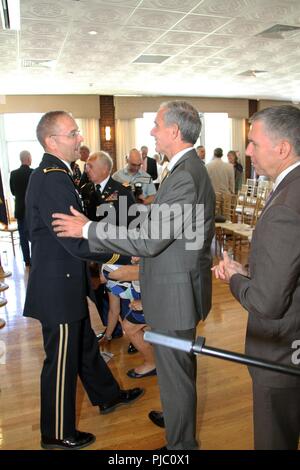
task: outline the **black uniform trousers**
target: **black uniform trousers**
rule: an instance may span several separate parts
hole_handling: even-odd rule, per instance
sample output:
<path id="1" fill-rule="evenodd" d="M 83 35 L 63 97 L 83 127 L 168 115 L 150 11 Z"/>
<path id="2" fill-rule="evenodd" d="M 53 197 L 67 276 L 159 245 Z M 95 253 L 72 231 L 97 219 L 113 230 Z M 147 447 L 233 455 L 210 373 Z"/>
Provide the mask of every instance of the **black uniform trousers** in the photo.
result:
<path id="1" fill-rule="evenodd" d="M 300 388 L 273 388 L 261 385 L 253 381 L 253 406 L 254 428 L 254 446 L 255 450 L 297 450 L 300 436 Z"/>
<path id="2" fill-rule="evenodd" d="M 46 355 L 41 375 L 41 435 L 57 439 L 62 439 L 74 435 L 76 419 L 76 394 L 77 376 L 79 376 L 92 404 L 99 405 L 111 400 L 118 395 L 120 389 L 110 370 L 100 354 L 97 340 L 90 323 L 91 318 L 87 317 L 79 321 L 55 325 L 42 325 L 44 348 Z"/>

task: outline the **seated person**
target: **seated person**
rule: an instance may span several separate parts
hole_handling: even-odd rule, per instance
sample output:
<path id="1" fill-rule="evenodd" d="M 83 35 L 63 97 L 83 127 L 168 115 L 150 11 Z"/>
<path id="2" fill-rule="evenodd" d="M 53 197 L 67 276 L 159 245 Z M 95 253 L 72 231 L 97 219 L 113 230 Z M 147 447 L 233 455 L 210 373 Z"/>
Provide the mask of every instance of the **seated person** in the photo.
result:
<path id="1" fill-rule="evenodd" d="M 126 184 L 131 187 L 134 191 L 136 202 L 148 206 L 154 201 L 156 190 L 150 175 L 141 168 L 143 163 L 142 158 L 140 152 L 134 148 L 130 150 L 129 155 L 127 161 L 127 166 L 124 168 L 119 170 L 113 174 L 113 179 L 123 184 Z"/>
<path id="2" fill-rule="evenodd" d="M 139 275 L 139 267 L 136 263 L 132 265 L 125 265 L 121 266 L 116 269 L 116 265 L 103 265 L 103 274 L 108 281 L 106 287 L 114 297 L 124 299 L 130 299 L 129 310 L 122 322 L 123 329 L 129 338 L 131 342 L 138 350 L 142 355 L 144 360 L 142 364 L 134 369 L 128 370 L 127 375 L 132 378 L 140 378 L 148 376 L 156 375 L 155 363 L 152 345 L 145 342 L 143 337 L 145 329 L 148 329 L 144 318 L 140 296 Z M 137 263 L 139 258 L 133 257 L 131 262 Z"/>

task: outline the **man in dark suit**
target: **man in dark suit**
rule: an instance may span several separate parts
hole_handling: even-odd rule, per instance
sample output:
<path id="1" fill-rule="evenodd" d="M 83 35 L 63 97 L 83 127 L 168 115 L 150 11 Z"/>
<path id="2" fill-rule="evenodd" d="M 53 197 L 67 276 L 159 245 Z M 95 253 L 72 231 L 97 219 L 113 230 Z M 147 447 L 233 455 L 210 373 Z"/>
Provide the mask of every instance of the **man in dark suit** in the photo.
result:
<path id="1" fill-rule="evenodd" d="M 41 164 L 31 176 L 26 197 L 27 219 L 32 247 L 32 267 L 29 278 L 23 315 L 35 318 L 41 322 L 46 356 L 41 376 L 41 446 L 46 449 L 58 448 L 67 449 L 78 449 L 94 442 L 95 438 L 92 434 L 78 431 L 75 427 L 76 416 L 75 409 L 77 376 L 79 376 L 92 404 L 98 406 L 102 414 L 112 412 L 118 405 L 131 403 L 143 393 L 143 389 L 121 390 L 119 386 L 99 352 L 98 342 L 91 327 L 86 296 L 89 292 L 88 272 L 85 260 L 109 261 L 110 255 L 92 253 L 86 241 L 67 239 L 61 240 L 54 236 L 51 224 L 53 211 L 58 209 L 66 211 L 71 205 L 82 213 L 81 201 L 72 178 L 70 164 L 78 158 L 80 144 L 83 139 L 73 118 L 65 111 L 55 111 L 44 114 L 37 127 L 37 138 L 45 150 Z"/>
<path id="2" fill-rule="evenodd" d="M 99 221 L 108 216 L 113 208 L 111 223 L 120 224 L 127 226 L 131 219 L 128 216 L 128 210 L 135 202 L 132 192 L 129 188 L 116 181 L 110 176 L 113 168 L 113 162 L 109 154 L 103 151 L 92 153 L 88 158 L 86 164 L 86 170 L 90 183 L 85 184 L 81 190 L 81 194 L 86 215 L 90 220 Z M 118 337 L 122 336 L 122 328 L 120 322 L 115 323 L 117 319 L 108 319 L 108 299 L 106 290 L 104 285 L 99 283 L 99 274 L 98 281 L 94 278 L 94 291 L 96 304 L 99 315 L 104 326 L 109 328 L 97 335 L 99 341 L 104 336 L 110 338 Z M 104 210 L 106 206 L 108 211 Z M 127 262 L 130 263 L 130 257 Z"/>
<path id="3" fill-rule="evenodd" d="M 85 145 L 81 145 L 79 152 L 80 152 L 80 161 L 83 162 L 84 162 L 83 169 L 81 173 L 80 180 L 78 184 L 78 188 L 80 189 L 86 184 L 89 182 L 88 176 L 86 170 L 86 163 L 89 156 L 90 152 L 89 148 Z"/>
<path id="4" fill-rule="evenodd" d="M 246 352 L 250 355 L 282 364 L 299 366 L 296 349 L 299 345 L 300 331 L 300 245 L 299 241 L 300 221 L 300 110 L 292 106 L 283 106 L 264 109 L 251 117 L 252 124 L 249 134 L 249 142 L 246 153 L 250 156 L 257 174 L 267 176 L 274 182 L 273 193 L 266 203 L 253 233 L 249 263 L 249 272 L 238 263 L 230 259 L 226 252 L 223 260 L 214 268 L 216 277 L 229 282 L 231 291 L 235 297 L 249 313 L 246 340 Z M 253 386 L 254 440 L 255 449 L 284 450 L 297 449 L 300 435 L 300 378 L 256 368 L 250 368 Z"/>
<path id="5" fill-rule="evenodd" d="M 25 211 L 25 196 L 30 176 L 33 170 L 30 167 L 32 161 L 30 151 L 24 150 L 20 152 L 21 167 L 12 171 L 10 177 L 10 186 L 11 192 L 15 197 L 15 217 L 17 220 L 21 247 L 25 266 L 30 266 L 30 250 L 28 238 L 28 232 L 26 224 Z"/>
<path id="6" fill-rule="evenodd" d="M 142 146 L 141 149 L 141 154 L 143 163 L 142 164 L 142 169 L 146 172 L 151 176 L 153 181 L 157 180 L 158 175 L 157 170 L 157 165 L 156 160 L 150 157 L 148 157 L 148 147 L 146 146 Z"/>
<path id="7" fill-rule="evenodd" d="M 156 141 L 156 151 L 166 154 L 169 160 L 168 169 L 169 175 L 163 179 L 156 196 L 148 218 L 142 224 L 138 236 L 129 230 L 126 236 L 123 230 L 119 230 L 117 236 L 113 236 L 114 228 L 101 223 L 91 222 L 87 223 L 87 219 L 76 211 L 72 211 L 74 216 L 55 214 L 54 228 L 61 237 L 75 236 L 88 238 L 90 246 L 99 251 L 110 248 L 125 254 L 141 256 L 140 271 L 141 293 L 146 322 L 154 329 L 178 338 L 194 340 L 198 322 L 205 319 L 211 307 L 211 267 L 212 261 L 210 247 L 214 232 L 214 209 L 215 203 L 214 192 L 205 167 L 199 159 L 193 146 L 197 140 L 201 129 L 201 123 L 198 111 L 185 101 L 174 101 L 161 104 L 155 120 L 155 126 L 151 132 Z M 196 432 L 196 359 L 194 355 L 154 344 L 155 359 L 166 428 L 167 448 L 177 450 L 198 449 Z M 101 231 L 106 228 L 110 231 L 108 237 Z M 193 229 L 190 240 L 194 242 L 189 245 L 188 234 Z"/>

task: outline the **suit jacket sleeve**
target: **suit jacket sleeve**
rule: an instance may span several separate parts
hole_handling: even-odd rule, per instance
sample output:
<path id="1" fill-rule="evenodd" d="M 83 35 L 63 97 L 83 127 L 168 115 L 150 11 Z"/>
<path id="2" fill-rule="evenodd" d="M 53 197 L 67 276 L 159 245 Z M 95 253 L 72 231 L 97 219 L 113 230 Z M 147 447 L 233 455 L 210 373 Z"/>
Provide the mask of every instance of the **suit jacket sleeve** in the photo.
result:
<path id="1" fill-rule="evenodd" d="M 174 228 L 174 214 L 166 210 L 162 217 L 159 210 L 163 204 L 170 205 L 175 204 L 183 210 L 183 204 L 195 204 L 195 192 L 193 180 L 189 172 L 179 171 L 170 176 L 168 180 L 165 184 L 168 184 L 168 189 L 165 193 L 164 198 L 159 201 L 159 204 L 154 204 L 151 209 L 151 224 L 154 224 L 155 230 L 159 227 L 170 227 L 170 235 L 164 238 L 159 236 L 155 238 L 150 231 L 149 217 L 145 219 L 141 226 L 139 237 L 135 238 L 126 234 L 126 228 L 122 227 L 115 227 L 104 222 L 94 223 L 90 224 L 88 235 L 90 250 L 100 252 L 109 249 L 127 255 L 149 257 L 156 256 L 161 252 L 177 238 L 182 232 L 182 225 L 178 226 Z M 108 230 L 109 234 L 109 238 L 103 238 L 103 233 Z M 112 232 L 116 234 L 111 236 Z"/>
<path id="2" fill-rule="evenodd" d="M 274 319 L 281 319 L 289 307 L 299 278 L 300 266 L 300 245 L 299 241 L 300 227 L 300 215 L 288 207 L 275 205 L 271 207 L 262 215 L 262 219 L 258 221 L 251 250 L 250 266 L 252 275 L 250 279 L 239 274 L 233 275 L 230 282 L 230 287 L 233 294 L 246 310 L 259 317 Z"/>

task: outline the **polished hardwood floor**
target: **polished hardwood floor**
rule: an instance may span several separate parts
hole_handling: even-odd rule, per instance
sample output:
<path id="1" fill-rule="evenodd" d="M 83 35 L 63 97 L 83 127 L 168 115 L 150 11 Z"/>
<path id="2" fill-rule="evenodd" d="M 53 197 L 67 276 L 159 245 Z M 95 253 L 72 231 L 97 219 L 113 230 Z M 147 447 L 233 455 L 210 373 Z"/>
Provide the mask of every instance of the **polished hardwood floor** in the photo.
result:
<path id="1" fill-rule="evenodd" d="M 8 301 L 7 305 L 0 310 L 0 316 L 6 320 L 6 326 L 0 330 L 0 340 L 6 345 L 6 357 L 0 363 L 0 449 L 40 449 L 39 414 L 39 381 L 43 358 L 42 340 L 39 322 L 22 317 L 22 308 L 24 300 L 28 273 L 23 266 L 19 246 L 14 259 L 10 244 L 1 243 L 0 250 L 3 267 L 14 274 L 4 281 L 9 284 L 9 289 L 2 294 Z M 124 337 L 112 341 L 107 349 L 115 355 L 108 364 L 124 389 L 140 386 L 145 388 L 145 395 L 133 405 L 119 408 L 114 412 L 106 416 L 99 415 L 98 409 L 90 404 L 80 382 L 78 384 L 77 407 L 78 429 L 94 433 L 98 440 L 87 449 L 133 450 L 156 449 L 165 444 L 164 430 L 153 425 L 148 418 L 148 411 L 161 408 L 156 377 L 133 379 L 127 378 L 126 371 L 139 364 L 139 354 L 127 355 L 128 340 Z M 198 356 L 198 436 L 201 441 L 202 449 L 252 449 L 252 415 L 251 382 L 245 366 L 205 356 Z M 198 334 L 206 337 L 206 345 L 243 353 L 247 314 L 233 298 L 227 285 L 214 281 L 213 290 L 213 308 L 205 323 L 199 326 Z M 102 329 L 99 317 L 91 302 L 91 316 L 93 326 L 97 332 Z"/>

